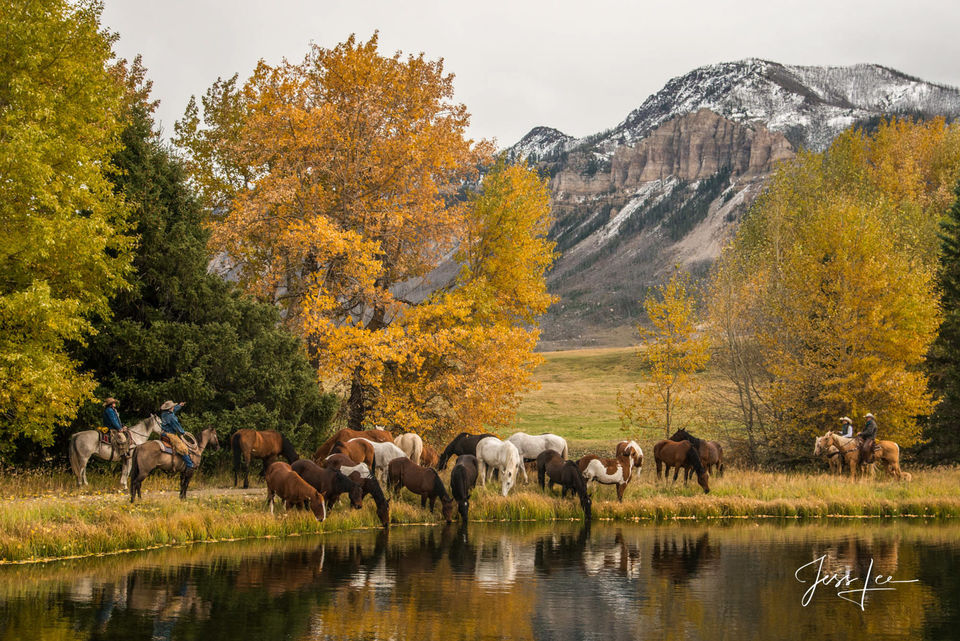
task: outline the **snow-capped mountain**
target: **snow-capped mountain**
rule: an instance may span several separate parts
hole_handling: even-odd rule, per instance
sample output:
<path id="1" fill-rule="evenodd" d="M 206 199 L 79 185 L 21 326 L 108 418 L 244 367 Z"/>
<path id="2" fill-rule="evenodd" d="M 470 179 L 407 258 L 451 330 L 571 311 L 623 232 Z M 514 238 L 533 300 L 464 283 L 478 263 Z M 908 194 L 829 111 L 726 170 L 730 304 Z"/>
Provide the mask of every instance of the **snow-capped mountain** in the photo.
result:
<path id="1" fill-rule="evenodd" d="M 792 66 L 756 59 L 704 66 L 672 80 L 611 129 L 578 140 L 550 127 L 536 127 L 505 153 L 511 158 L 526 158 L 550 175 L 555 219 L 551 234 L 562 253 L 548 279 L 550 289 L 561 298 L 543 321 L 544 340 L 548 345 L 589 344 L 593 336 L 609 335 L 609 329 L 636 323 L 645 291 L 678 262 L 695 271 L 705 271 L 778 162 L 793 157 L 799 148 L 823 150 L 839 133 L 853 125 L 871 127 L 884 116 L 930 117 L 940 115 L 950 119 L 960 116 L 960 90 L 923 81 L 880 65 L 863 64 L 844 67 Z"/>

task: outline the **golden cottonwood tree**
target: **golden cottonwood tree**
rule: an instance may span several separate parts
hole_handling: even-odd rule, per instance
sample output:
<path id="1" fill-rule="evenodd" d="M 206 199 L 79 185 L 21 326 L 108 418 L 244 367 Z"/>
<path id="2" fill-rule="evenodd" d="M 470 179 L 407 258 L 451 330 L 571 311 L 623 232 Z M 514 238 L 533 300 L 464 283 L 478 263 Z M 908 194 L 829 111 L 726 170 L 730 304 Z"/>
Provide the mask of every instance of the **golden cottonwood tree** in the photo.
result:
<path id="1" fill-rule="evenodd" d="M 737 235 L 718 263 L 711 290 L 710 315 L 723 358 L 739 379 L 741 407 L 751 408 L 759 422 L 776 428 L 764 430 L 773 445 L 788 457 L 808 453 L 811 437 L 835 426 L 839 416 L 849 415 L 859 420 L 868 410 L 877 415 L 882 435 L 909 447 L 921 437 L 916 418 L 932 408 L 922 364 L 939 324 L 938 300 L 933 278 L 936 261 L 937 231 L 952 183 L 960 173 L 960 130 L 938 121 L 923 124 L 896 121 L 883 123 L 872 137 L 852 129 L 839 137 L 824 154 L 805 153 L 780 168 L 744 220 Z"/>
<path id="2" fill-rule="evenodd" d="M 482 241 L 498 253 L 483 256 L 484 265 L 507 259 L 499 252 L 522 252 L 527 239 L 546 233 L 545 197 L 515 196 L 529 189 L 545 193 L 542 183 L 524 183 L 518 170 L 502 169 L 481 197 L 470 201 L 464 191 L 491 150 L 466 138 L 468 115 L 464 106 L 453 102 L 452 76 L 443 73 L 442 61 L 428 61 L 421 56 L 379 55 L 376 35 L 363 44 L 352 38 L 330 50 L 314 46 L 300 64 L 260 65 L 241 87 L 235 79 L 217 82 L 203 99 L 203 116 L 194 102 L 177 126 L 178 142 L 186 151 L 194 177 L 212 210 L 213 248 L 229 257 L 241 281 L 251 291 L 282 305 L 288 322 L 304 334 L 322 379 L 345 387 L 350 425 L 358 428 L 371 410 L 378 421 L 416 429 L 451 428 L 477 417 L 492 421 L 532 364 L 530 334 L 522 328 L 545 307 L 526 291 L 528 278 L 542 281 L 548 261 L 522 261 L 521 272 L 462 272 L 455 286 L 426 297 L 400 291 L 428 291 L 435 286 L 420 281 L 459 248 L 466 260 Z M 476 231 L 485 201 L 509 197 L 529 208 L 516 220 L 511 242 L 491 242 L 490 231 Z M 483 316 L 481 305 L 495 305 L 520 313 Z M 491 371 L 493 354 L 503 362 L 499 383 Z"/>
<path id="3" fill-rule="evenodd" d="M 49 444 L 55 426 L 72 421 L 83 401 L 91 397 L 95 384 L 66 353 L 65 343 L 83 340 L 92 331 L 91 318 L 109 313 L 108 298 L 124 285 L 129 269 L 131 240 L 123 235 L 126 230 L 126 207 L 108 182 L 112 154 L 118 147 L 125 106 L 124 90 L 110 66 L 112 37 L 101 29 L 99 2 L 42 1 L 5 3 L 0 10 L 0 38 L 4 48 L 0 60 L 0 388 L 0 446 L 19 436 Z"/>
<path id="4" fill-rule="evenodd" d="M 643 342 L 637 354 L 649 368 L 650 382 L 646 385 L 639 385 L 627 398 L 618 393 L 618 405 L 624 427 L 652 420 L 661 422 L 668 437 L 674 428 L 677 411 L 685 407 L 689 394 L 696 389 L 691 375 L 705 367 L 709 359 L 708 340 L 697 329 L 696 303 L 689 274 L 677 270 L 667 283 L 656 288 L 644 301 L 644 306 L 652 327 L 637 326 Z"/>

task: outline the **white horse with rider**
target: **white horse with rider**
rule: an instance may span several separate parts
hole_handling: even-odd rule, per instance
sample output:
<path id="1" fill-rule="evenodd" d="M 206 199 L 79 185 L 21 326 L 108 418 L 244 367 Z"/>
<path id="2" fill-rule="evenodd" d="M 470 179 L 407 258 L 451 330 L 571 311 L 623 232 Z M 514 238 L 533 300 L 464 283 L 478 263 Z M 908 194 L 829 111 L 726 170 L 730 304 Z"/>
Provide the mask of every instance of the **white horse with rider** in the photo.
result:
<path id="1" fill-rule="evenodd" d="M 86 430 L 75 433 L 71 436 L 69 444 L 69 457 L 72 470 L 77 478 L 78 486 L 82 487 L 88 485 L 86 474 L 86 468 L 90 458 L 94 456 L 107 461 L 122 461 L 121 480 L 122 487 L 127 488 L 129 476 L 132 464 L 133 454 L 136 447 L 148 441 L 152 434 L 161 435 L 161 422 L 158 416 L 151 414 L 146 418 L 127 428 L 130 440 L 129 449 L 130 455 L 125 457 L 122 452 L 112 443 L 105 443 L 102 439 L 102 433 L 97 430 Z"/>

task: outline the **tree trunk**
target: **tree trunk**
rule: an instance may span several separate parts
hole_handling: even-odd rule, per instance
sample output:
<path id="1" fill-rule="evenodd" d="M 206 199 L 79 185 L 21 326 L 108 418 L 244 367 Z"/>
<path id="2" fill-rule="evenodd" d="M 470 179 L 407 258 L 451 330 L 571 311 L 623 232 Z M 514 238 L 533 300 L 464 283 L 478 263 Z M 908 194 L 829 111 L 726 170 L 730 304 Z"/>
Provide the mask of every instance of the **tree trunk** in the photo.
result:
<path id="1" fill-rule="evenodd" d="M 347 427 L 354 430 L 362 430 L 366 411 L 364 387 L 359 378 L 359 367 L 351 383 L 351 388 L 347 403 L 348 405 L 348 416 Z"/>

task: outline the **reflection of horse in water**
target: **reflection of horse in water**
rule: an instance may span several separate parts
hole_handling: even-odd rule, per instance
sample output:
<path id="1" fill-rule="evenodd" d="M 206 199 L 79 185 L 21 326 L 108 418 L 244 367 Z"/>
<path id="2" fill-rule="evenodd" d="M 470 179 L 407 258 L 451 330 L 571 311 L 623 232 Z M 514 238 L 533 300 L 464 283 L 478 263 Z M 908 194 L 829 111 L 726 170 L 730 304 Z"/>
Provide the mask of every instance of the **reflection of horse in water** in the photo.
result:
<path id="1" fill-rule="evenodd" d="M 655 539 L 650 563 L 654 572 L 671 580 L 675 584 L 685 583 L 695 576 L 705 565 L 719 557 L 718 548 L 710 546 L 708 533 L 705 532 L 696 538 L 687 534 L 668 534 Z"/>
<path id="2" fill-rule="evenodd" d="M 853 577 L 865 577 L 868 569 L 873 577 L 880 573 L 891 576 L 895 575 L 899 564 L 899 554 L 900 538 L 862 537 L 853 535 L 831 541 L 826 545 L 815 545 L 810 559 L 813 560 L 825 555 L 822 572 L 833 574 L 844 574 L 848 569 Z M 873 568 L 869 569 L 872 560 Z"/>
<path id="3" fill-rule="evenodd" d="M 583 565 L 585 572 L 589 575 L 596 575 L 602 573 L 612 573 L 631 579 L 638 577 L 641 564 L 640 549 L 635 545 L 629 545 L 618 528 L 613 543 L 593 541 L 583 550 Z"/>

